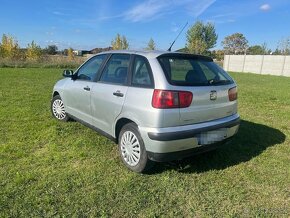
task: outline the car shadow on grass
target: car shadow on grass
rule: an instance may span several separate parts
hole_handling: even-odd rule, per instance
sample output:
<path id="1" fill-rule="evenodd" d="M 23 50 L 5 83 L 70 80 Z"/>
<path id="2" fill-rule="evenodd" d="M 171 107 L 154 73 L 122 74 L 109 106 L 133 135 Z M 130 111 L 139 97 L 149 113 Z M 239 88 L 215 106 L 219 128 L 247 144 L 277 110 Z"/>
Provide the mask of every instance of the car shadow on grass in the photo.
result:
<path id="1" fill-rule="evenodd" d="M 248 161 L 260 154 L 269 147 L 285 142 L 286 136 L 282 132 L 277 129 L 264 125 L 247 121 L 242 119 L 240 126 L 238 134 L 229 142 L 222 146 L 216 150 L 210 152 L 197 155 L 179 161 L 175 161 L 167 163 L 157 163 L 149 173 L 150 174 L 155 174 L 160 173 L 167 170 L 176 170 L 185 173 L 200 173 L 205 172 L 211 170 L 221 170 L 231 166 L 237 165 L 244 162 Z"/>

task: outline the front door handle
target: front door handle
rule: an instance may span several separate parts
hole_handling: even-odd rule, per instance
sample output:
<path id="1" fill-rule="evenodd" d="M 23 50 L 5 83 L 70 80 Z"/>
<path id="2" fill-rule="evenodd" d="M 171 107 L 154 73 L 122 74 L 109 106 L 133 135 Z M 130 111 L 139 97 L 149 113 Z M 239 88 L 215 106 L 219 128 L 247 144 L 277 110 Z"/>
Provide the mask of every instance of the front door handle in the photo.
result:
<path id="1" fill-rule="evenodd" d="M 123 92 L 122 94 L 119 90 L 115 92 L 112 94 L 118 97 L 123 97 L 124 96 Z"/>
<path id="2" fill-rule="evenodd" d="M 90 87 L 87 86 L 83 88 L 84 90 L 89 91 L 90 91 Z"/>

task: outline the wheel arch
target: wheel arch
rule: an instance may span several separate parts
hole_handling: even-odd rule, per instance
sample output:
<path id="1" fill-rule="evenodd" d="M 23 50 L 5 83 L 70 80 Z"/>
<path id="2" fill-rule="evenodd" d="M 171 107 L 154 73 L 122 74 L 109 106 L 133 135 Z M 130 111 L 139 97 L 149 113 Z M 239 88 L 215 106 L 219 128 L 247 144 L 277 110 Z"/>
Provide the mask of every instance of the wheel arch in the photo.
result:
<path id="1" fill-rule="evenodd" d="M 114 132 L 115 137 L 116 141 L 117 144 L 118 142 L 118 140 L 120 132 L 123 126 L 129 123 L 133 123 L 137 125 L 135 126 L 138 126 L 137 122 L 136 122 L 131 119 L 124 117 L 120 118 L 119 118 L 116 123 L 115 125 Z"/>
<path id="2" fill-rule="evenodd" d="M 61 96 L 60 95 L 58 91 L 54 91 L 53 93 L 53 97 L 57 96 L 57 95 Z"/>

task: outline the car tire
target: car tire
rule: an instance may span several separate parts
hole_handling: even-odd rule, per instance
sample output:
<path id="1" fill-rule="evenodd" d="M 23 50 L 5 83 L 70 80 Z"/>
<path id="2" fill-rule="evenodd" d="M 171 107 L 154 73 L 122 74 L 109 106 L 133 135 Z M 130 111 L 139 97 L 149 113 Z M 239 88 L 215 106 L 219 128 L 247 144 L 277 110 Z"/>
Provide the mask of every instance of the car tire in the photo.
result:
<path id="1" fill-rule="evenodd" d="M 53 117 L 60 121 L 67 122 L 69 120 L 69 116 L 67 114 L 65 110 L 64 104 L 60 96 L 59 95 L 55 95 L 57 96 L 54 96 L 51 102 L 51 110 Z"/>
<path id="2" fill-rule="evenodd" d="M 148 156 L 145 148 L 144 143 L 138 129 L 137 125 L 133 123 L 129 123 L 125 125 L 124 125 L 121 130 L 118 139 L 118 144 L 120 156 L 122 160 L 123 163 L 131 170 L 138 173 L 142 173 L 147 171 L 153 166 L 153 162 L 152 161 L 148 159 Z"/>

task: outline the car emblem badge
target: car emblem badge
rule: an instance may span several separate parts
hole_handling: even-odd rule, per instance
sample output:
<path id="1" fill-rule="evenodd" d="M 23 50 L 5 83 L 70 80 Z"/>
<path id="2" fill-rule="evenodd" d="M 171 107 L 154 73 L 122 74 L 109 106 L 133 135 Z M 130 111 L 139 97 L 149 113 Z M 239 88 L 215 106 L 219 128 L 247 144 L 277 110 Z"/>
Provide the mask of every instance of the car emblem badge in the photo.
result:
<path id="1" fill-rule="evenodd" d="M 215 91 L 211 91 L 210 94 L 210 100 L 216 100 L 217 98 L 217 92 Z"/>

